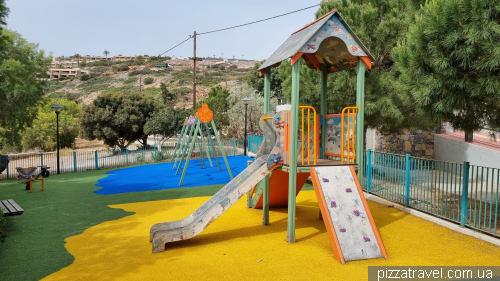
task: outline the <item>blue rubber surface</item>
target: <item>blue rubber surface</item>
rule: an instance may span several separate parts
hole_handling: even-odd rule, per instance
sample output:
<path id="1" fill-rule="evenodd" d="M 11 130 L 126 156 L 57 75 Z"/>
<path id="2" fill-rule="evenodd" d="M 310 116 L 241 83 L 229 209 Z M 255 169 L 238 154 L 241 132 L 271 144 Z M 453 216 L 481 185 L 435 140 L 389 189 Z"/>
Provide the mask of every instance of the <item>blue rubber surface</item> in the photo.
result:
<path id="1" fill-rule="evenodd" d="M 204 161 L 206 169 L 201 169 L 200 164 L 200 160 L 191 160 L 188 167 L 184 180 L 183 185 L 179 187 L 183 166 L 180 171 L 179 175 L 175 175 L 176 170 L 172 169 L 173 163 L 165 163 L 150 165 L 145 165 L 114 170 L 106 173 L 110 176 L 98 180 L 98 186 L 103 188 L 93 192 L 97 194 L 116 194 L 120 193 L 148 191 L 183 187 L 200 186 L 222 184 L 227 184 L 230 180 L 223 158 L 219 156 L 219 162 L 221 166 L 221 171 L 218 170 L 217 164 L 214 157 L 212 160 L 214 167 L 210 167 L 208 159 Z M 247 160 L 254 160 L 253 158 L 244 156 L 228 156 L 227 159 L 234 178 L 247 167 Z"/>

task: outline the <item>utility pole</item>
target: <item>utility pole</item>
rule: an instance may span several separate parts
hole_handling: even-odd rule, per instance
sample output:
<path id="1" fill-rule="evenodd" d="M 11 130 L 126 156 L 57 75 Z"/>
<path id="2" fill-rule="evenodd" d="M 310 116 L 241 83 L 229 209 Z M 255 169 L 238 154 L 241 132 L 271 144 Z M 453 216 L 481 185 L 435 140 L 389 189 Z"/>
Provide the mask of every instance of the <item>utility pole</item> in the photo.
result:
<path id="1" fill-rule="evenodd" d="M 223 59 L 223 53 L 221 53 L 222 57 L 222 61 Z"/>
<path id="2" fill-rule="evenodd" d="M 193 35 L 194 43 L 194 48 L 193 65 L 193 109 L 197 108 L 196 107 L 196 32 L 195 30 Z"/>
<path id="3" fill-rule="evenodd" d="M 140 76 L 140 84 L 139 82 L 140 86 L 140 92 L 142 92 L 142 76 Z"/>

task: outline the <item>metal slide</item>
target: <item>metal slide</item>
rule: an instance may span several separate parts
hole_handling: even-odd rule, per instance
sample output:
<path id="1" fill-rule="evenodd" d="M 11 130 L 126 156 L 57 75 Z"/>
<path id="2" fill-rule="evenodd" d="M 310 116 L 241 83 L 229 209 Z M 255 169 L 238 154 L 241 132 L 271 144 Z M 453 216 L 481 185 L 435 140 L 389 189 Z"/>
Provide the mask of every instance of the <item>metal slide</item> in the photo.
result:
<path id="1" fill-rule="evenodd" d="M 273 165 L 268 169 L 268 161 L 269 155 L 265 155 L 259 157 L 248 167 L 232 180 L 192 214 L 185 219 L 171 222 L 158 223 L 152 226 L 150 232 L 150 241 L 153 242 L 153 253 L 161 252 L 165 251 L 165 244 L 171 242 L 189 239 L 200 233 L 219 217 L 241 197 L 249 191 L 273 169 L 277 166 Z"/>
<path id="2" fill-rule="evenodd" d="M 324 221 L 336 259 L 343 263 L 350 261 L 377 258 L 388 258 L 385 249 L 358 181 L 353 166 L 318 166 L 311 169 L 311 177 L 318 200 Z"/>

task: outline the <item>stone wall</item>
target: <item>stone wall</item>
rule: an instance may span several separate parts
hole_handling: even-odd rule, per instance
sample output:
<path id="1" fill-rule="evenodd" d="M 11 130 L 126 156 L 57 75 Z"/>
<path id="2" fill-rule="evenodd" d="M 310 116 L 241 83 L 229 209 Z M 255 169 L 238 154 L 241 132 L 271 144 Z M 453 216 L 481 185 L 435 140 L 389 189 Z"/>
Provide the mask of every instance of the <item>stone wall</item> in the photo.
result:
<path id="1" fill-rule="evenodd" d="M 382 135 L 378 130 L 375 134 L 375 150 L 377 151 L 398 154 L 406 154 L 408 153 L 415 157 L 420 157 L 432 159 L 434 158 L 434 137 L 435 131 L 427 131 L 417 130 L 413 131 L 405 130 L 399 135 Z"/>

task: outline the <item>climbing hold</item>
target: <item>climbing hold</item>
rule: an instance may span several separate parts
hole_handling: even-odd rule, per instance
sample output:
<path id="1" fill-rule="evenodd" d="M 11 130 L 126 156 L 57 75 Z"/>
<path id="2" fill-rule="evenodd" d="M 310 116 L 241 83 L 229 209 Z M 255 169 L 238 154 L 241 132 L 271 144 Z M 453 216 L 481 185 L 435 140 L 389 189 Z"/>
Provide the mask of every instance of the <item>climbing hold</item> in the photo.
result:
<path id="1" fill-rule="evenodd" d="M 361 213 L 357 210 L 355 210 L 353 211 L 354 215 L 359 216 L 360 214 Z"/>
<path id="2" fill-rule="evenodd" d="M 340 231 L 341 232 L 346 232 L 346 229 L 345 228 L 341 228 Z"/>
<path id="3" fill-rule="evenodd" d="M 325 178 L 322 178 L 322 181 L 325 182 L 329 182 L 329 179 Z"/>
<path id="4" fill-rule="evenodd" d="M 337 207 L 336 202 L 335 201 L 331 201 L 331 207 Z"/>
<path id="5" fill-rule="evenodd" d="M 370 241 L 370 238 L 366 237 L 363 237 L 364 241 L 366 242 Z"/>
<path id="6" fill-rule="evenodd" d="M 352 192 L 352 189 L 351 188 L 347 188 L 346 191 L 347 192 Z"/>

